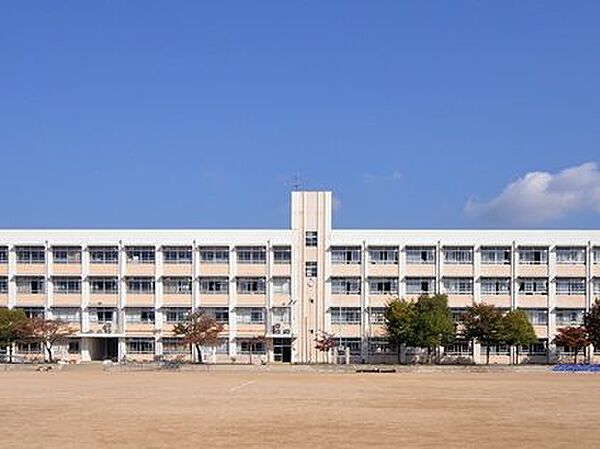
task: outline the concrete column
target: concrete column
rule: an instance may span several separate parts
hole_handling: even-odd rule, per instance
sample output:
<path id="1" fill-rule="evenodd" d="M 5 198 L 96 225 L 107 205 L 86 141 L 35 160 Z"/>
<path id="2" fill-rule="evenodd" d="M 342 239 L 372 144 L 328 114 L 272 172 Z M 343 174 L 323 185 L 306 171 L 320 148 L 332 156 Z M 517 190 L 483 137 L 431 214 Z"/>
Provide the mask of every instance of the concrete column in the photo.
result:
<path id="1" fill-rule="evenodd" d="M 436 247 L 436 251 L 435 260 L 436 268 L 435 293 L 440 293 L 442 292 L 443 262 L 443 257 L 442 246 L 440 241 L 438 241 Z"/>
<path id="2" fill-rule="evenodd" d="M 194 310 L 200 307 L 199 278 L 199 250 L 197 246 L 196 239 L 192 243 L 192 298 L 193 296 L 192 302 Z"/>
<path id="3" fill-rule="evenodd" d="M 266 291 L 265 327 L 266 335 L 272 334 L 272 301 L 273 289 L 272 285 L 273 279 L 273 271 L 272 267 L 273 261 L 273 250 L 271 241 L 269 239 L 266 243 L 266 281 L 265 285 Z M 272 338 L 269 344 L 269 339 L 266 339 L 265 345 L 266 353 L 266 360 L 270 362 L 273 361 L 273 351 Z"/>
<path id="4" fill-rule="evenodd" d="M 473 251 L 473 303 L 481 303 L 481 253 L 480 246 L 474 246 Z"/>
<path id="5" fill-rule="evenodd" d="M 236 253 L 234 248 L 229 247 L 229 296 L 228 300 L 229 316 L 229 353 L 230 357 L 236 357 L 237 355 L 236 339 L 237 327 L 236 300 L 237 291 L 236 288 L 237 266 Z"/>
<path id="6" fill-rule="evenodd" d="M 16 272 L 17 274 L 16 266 L 17 262 L 16 257 L 16 249 L 14 245 L 10 245 L 8 249 L 8 308 L 12 309 L 16 304 L 16 295 L 17 291 L 16 282 Z"/>
<path id="7" fill-rule="evenodd" d="M 369 333 L 370 327 L 368 311 L 369 303 L 368 280 L 368 257 L 366 241 L 363 241 L 361 247 L 361 324 L 360 328 L 361 344 L 361 361 L 368 361 L 369 357 L 369 352 L 368 348 L 369 342 Z"/>
<path id="8" fill-rule="evenodd" d="M 550 354 L 556 354 L 556 345 L 552 341 L 556 335 L 556 315 L 555 311 L 556 305 L 556 250 L 554 246 L 548 248 L 548 301 L 547 305 L 548 321 L 547 329 L 549 349 Z M 556 356 L 550 358 L 550 362 L 556 361 Z"/>
<path id="9" fill-rule="evenodd" d="M 53 298 L 53 281 L 52 277 L 53 271 L 53 256 L 52 247 L 47 240 L 45 243 L 45 294 L 46 298 L 45 305 L 45 316 L 49 316 L 49 311 L 52 306 Z"/>
<path id="10" fill-rule="evenodd" d="M 85 329 L 89 329 L 89 321 L 86 316 L 87 307 L 89 306 L 91 292 L 89 279 L 90 271 L 90 254 L 88 246 L 82 246 L 82 277 L 81 290 L 80 319 L 80 324 L 82 333 Z M 84 320 L 85 318 L 87 328 L 84 327 Z M 80 348 L 84 348 L 82 344 Z M 81 355 L 83 358 L 83 353 Z"/>
<path id="11" fill-rule="evenodd" d="M 406 253 L 404 250 L 403 246 L 398 246 L 398 277 L 399 281 L 398 286 L 398 297 L 403 298 L 406 294 L 406 284 L 405 280 L 406 266 Z"/>

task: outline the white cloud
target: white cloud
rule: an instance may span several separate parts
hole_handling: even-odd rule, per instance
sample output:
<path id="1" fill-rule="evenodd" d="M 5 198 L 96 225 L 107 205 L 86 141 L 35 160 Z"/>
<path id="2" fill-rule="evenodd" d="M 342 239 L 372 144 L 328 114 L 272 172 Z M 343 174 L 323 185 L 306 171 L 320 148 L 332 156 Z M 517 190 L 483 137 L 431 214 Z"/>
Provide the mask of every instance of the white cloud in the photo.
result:
<path id="1" fill-rule="evenodd" d="M 577 166 L 567 168 L 557 173 L 539 172 L 530 172 L 510 184 L 497 196 L 488 202 L 471 199 L 465 204 L 465 212 L 469 217 L 487 222 L 501 224 L 539 224 L 560 219 L 571 213 L 588 212 L 600 213 L 600 171 L 596 163 L 590 162 Z"/>
<path id="2" fill-rule="evenodd" d="M 365 173 L 361 175 L 362 179 L 365 184 L 388 183 L 396 183 L 402 180 L 403 176 L 399 171 L 394 171 L 388 174 L 381 174 Z"/>

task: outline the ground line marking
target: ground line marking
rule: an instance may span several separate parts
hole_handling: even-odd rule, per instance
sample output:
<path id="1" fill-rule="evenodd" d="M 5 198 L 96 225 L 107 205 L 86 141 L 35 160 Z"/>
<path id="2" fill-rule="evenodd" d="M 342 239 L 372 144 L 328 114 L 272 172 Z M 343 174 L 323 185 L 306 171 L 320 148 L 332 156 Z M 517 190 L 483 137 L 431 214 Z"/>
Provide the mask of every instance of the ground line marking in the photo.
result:
<path id="1" fill-rule="evenodd" d="M 254 383 L 256 381 L 250 380 L 237 385 L 229 389 L 231 390 L 228 391 L 235 391 L 242 388 L 246 386 Z"/>

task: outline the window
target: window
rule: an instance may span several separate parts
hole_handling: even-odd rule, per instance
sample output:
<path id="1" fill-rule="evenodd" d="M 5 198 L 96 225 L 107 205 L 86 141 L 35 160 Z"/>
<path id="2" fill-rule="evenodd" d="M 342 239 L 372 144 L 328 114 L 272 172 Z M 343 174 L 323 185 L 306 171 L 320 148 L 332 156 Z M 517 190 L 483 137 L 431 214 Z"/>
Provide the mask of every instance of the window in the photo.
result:
<path id="1" fill-rule="evenodd" d="M 22 354 L 37 354 L 41 352 L 41 346 L 40 342 L 36 342 L 24 343 L 22 342 L 17 344 L 17 352 L 21 353 Z"/>
<path id="2" fill-rule="evenodd" d="M 537 355 L 543 355 L 543 356 L 547 355 L 547 339 L 541 339 L 537 342 L 529 345 L 525 345 L 521 346 L 520 350 L 521 354 L 526 355 L 532 356 Z"/>
<path id="3" fill-rule="evenodd" d="M 398 294 L 399 290 L 399 283 L 397 278 L 370 278 L 369 281 L 369 293 L 373 295 Z"/>
<path id="4" fill-rule="evenodd" d="M 45 248 L 42 246 L 32 246 L 30 247 L 17 247 L 16 249 L 17 263 L 26 264 L 41 264 L 45 263 Z"/>
<path id="5" fill-rule="evenodd" d="M 444 288 L 446 293 L 450 294 L 461 295 L 469 295 L 473 294 L 473 278 L 444 278 L 443 282 Z"/>
<path id="6" fill-rule="evenodd" d="M 200 259 L 202 263 L 211 264 L 229 264 L 229 248 L 221 246 L 219 247 L 200 247 Z"/>
<path id="7" fill-rule="evenodd" d="M 190 277 L 164 277 L 163 280 L 163 292 L 166 294 L 184 294 L 188 295 L 192 293 L 192 281 Z"/>
<path id="8" fill-rule="evenodd" d="M 373 337 L 369 339 L 369 354 L 382 354 L 391 353 L 395 352 L 395 349 L 389 342 L 385 337 Z"/>
<path id="9" fill-rule="evenodd" d="M 151 308 L 127 308 L 125 312 L 125 318 L 127 323 L 148 324 L 155 324 L 155 310 Z"/>
<path id="10" fill-rule="evenodd" d="M 7 294 L 8 292 L 8 278 L 6 277 L 0 277 L 0 294 Z"/>
<path id="11" fill-rule="evenodd" d="M 132 354 L 154 354 L 155 350 L 155 343 L 154 339 L 148 338 L 127 338 L 126 343 L 127 353 Z"/>
<path id="12" fill-rule="evenodd" d="M 272 283 L 273 287 L 273 293 L 276 294 L 286 295 L 290 295 L 291 291 L 291 279 L 286 277 L 277 277 L 273 279 Z"/>
<path id="13" fill-rule="evenodd" d="M 93 294 L 114 294 L 118 293 L 118 281 L 116 277 L 90 277 L 89 280 L 91 292 Z"/>
<path id="14" fill-rule="evenodd" d="M 45 294 L 45 282 L 43 277 L 16 277 L 16 281 L 17 293 L 24 294 Z"/>
<path id="15" fill-rule="evenodd" d="M 126 279 L 127 293 L 132 294 L 153 294 L 155 291 L 155 279 L 152 277 L 130 277 Z"/>
<path id="16" fill-rule="evenodd" d="M 103 324 L 112 324 L 115 319 L 116 311 L 111 308 L 91 308 L 89 314 L 90 322 L 94 323 Z"/>
<path id="17" fill-rule="evenodd" d="M 506 295 L 510 294 L 511 288 L 511 282 L 510 278 L 481 278 L 481 293 L 484 295 Z"/>
<path id="18" fill-rule="evenodd" d="M 168 308 L 163 310 L 164 315 L 166 323 L 180 323 L 185 321 L 190 313 L 190 309 L 186 308 Z"/>
<path id="19" fill-rule="evenodd" d="M 192 264 L 192 248 L 187 246 L 182 246 L 180 247 L 164 247 L 162 250 L 164 263 L 169 264 Z"/>
<path id="20" fill-rule="evenodd" d="M 287 325 L 291 324 L 291 307 L 273 307 L 271 310 L 271 317 L 272 317 L 271 321 L 274 325 L 278 324 L 282 324 Z"/>
<path id="21" fill-rule="evenodd" d="M 584 295 L 586 292 L 586 282 L 585 278 L 556 278 L 556 293 L 559 295 Z"/>
<path id="22" fill-rule="evenodd" d="M 53 277 L 53 290 L 55 294 L 81 294 L 81 279 L 73 277 Z"/>
<path id="23" fill-rule="evenodd" d="M 480 251 L 481 253 L 481 264 L 504 265 L 509 265 L 511 262 L 511 247 L 481 247 Z"/>
<path id="24" fill-rule="evenodd" d="M 237 247 L 236 249 L 237 259 L 238 263 L 243 264 L 266 264 L 266 247 Z"/>
<path id="25" fill-rule="evenodd" d="M 593 250 L 593 260 L 594 264 L 600 264 L 600 247 L 594 247 Z"/>
<path id="26" fill-rule="evenodd" d="M 361 251 L 360 247 L 332 247 L 331 252 L 332 264 L 361 264 Z"/>
<path id="27" fill-rule="evenodd" d="M 68 354 L 79 354 L 80 352 L 80 340 L 75 338 L 69 338 L 67 341 L 67 348 Z"/>
<path id="28" fill-rule="evenodd" d="M 532 325 L 548 325 L 548 311 L 545 309 L 520 309 L 524 311 Z"/>
<path id="29" fill-rule="evenodd" d="M 353 278 L 331 278 L 331 293 L 335 295 L 353 295 L 361 293 L 361 278 Z"/>
<path id="30" fill-rule="evenodd" d="M 435 264 L 435 247 L 406 247 L 407 264 Z"/>
<path id="31" fill-rule="evenodd" d="M 568 247 L 557 247 L 556 250 L 557 264 L 585 264 L 586 254 L 586 248 Z"/>
<path id="32" fill-rule="evenodd" d="M 251 307 L 253 308 L 244 307 L 240 307 L 236 309 L 237 323 L 242 324 L 265 324 L 265 309 L 263 308 Z"/>
<path id="33" fill-rule="evenodd" d="M 330 309 L 331 317 L 331 324 L 361 324 L 361 309 L 357 307 L 333 307 Z"/>
<path id="34" fill-rule="evenodd" d="M 261 277 L 254 278 L 252 277 L 241 277 L 237 279 L 237 294 L 266 294 L 266 283 L 265 278 Z"/>
<path id="35" fill-rule="evenodd" d="M 211 308 L 202 308 L 201 310 L 205 312 L 209 316 L 213 317 L 217 323 L 224 324 L 228 324 L 229 320 L 229 309 L 226 307 L 215 307 Z"/>
<path id="36" fill-rule="evenodd" d="M 584 309 L 556 309 L 555 313 L 556 315 L 556 326 L 561 327 L 578 326 L 583 324 L 583 319 L 585 311 Z"/>
<path id="37" fill-rule="evenodd" d="M 81 264 L 81 247 L 64 247 L 53 247 L 52 251 L 53 253 L 53 263 L 60 264 Z"/>
<path id="38" fill-rule="evenodd" d="M 54 319 L 62 321 L 66 323 L 80 323 L 81 310 L 78 308 L 73 308 L 62 307 L 58 308 L 52 308 L 52 315 Z"/>
<path id="39" fill-rule="evenodd" d="M 118 248 L 114 246 L 99 246 L 95 247 L 89 247 L 90 263 L 95 264 L 114 264 L 118 263 Z"/>
<path id="40" fill-rule="evenodd" d="M 155 247 L 135 246 L 130 247 L 126 247 L 126 254 L 128 263 L 139 264 L 155 264 Z"/>
<path id="41" fill-rule="evenodd" d="M 44 318 L 45 316 L 44 308 L 42 307 L 17 307 L 17 309 L 22 310 L 24 314 L 25 314 L 27 318 Z"/>
<path id="42" fill-rule="evenodd" d="M 306 231 L 305 234 L 305 246 L 310 247 L 316 247 L 318 244 L 318 235 L 317 231 Z"/>
<path id="43" fill-rule="evenodd" d="M 361 352 L 361 346 L 362 346 L 360 338 L 344 337 L 335 338 L 336 345 L 341 356 L 347 348 L 351 355 L 359 355 Z"/>
<path id="44" fill-rule="evenodd" d="M 433 294 L 435 289 L 434 288 L 435 278 L 406 278 L 406 294 L 412 295 Z"/>
<path id="45" fill-rule="evenodd" d="M 469 247 L 445 247 L 444 250 L 444 259 L 445 263 L 450 264 L 473 264 L 473 248 Z"/>
<path id="46" fill-rule="evenodd" d="M 369 315 L 370 323 L 373 324 L 381 324 L 385 323 L 385 310 L 387 310 L 383 307 L 371 307 L 369 310 Z"/>
<path id="47" fill-rule="evenodd" d="M 275 264 L 291 264 L 291 247 L 287 246 L 280 246 L 278 247 L 273 247 L 273 259 Z"/>
<path id="48" fill-rule="evenodd" d="M 305 276 L 308 277 L 317 277 L 318 272 L 317 267 L 317 262 L 311 261 L 307 262 L 305 262 Z"/>
<path id="49" fill-rule="evenodd" d="M 454 323 L 458 323 L 463 320 L 464 317 L 467 312 L 467 308 L 450 308 L 450 311 L 452 315 L 453 321 Z"/>
<path id="50" fill-rule="evenodd" d="M 370 264 L 398 264 L 398 248 L 394 247 L 370 247 L 368 250 Z"/>
<path id="51" fill-rule="evenodd" d="M 596 295 L 600 295 L 600 278 L 595 278 L 593 284 L 593 293 Z"/>
<path id="52" fill-rule="evenodd" d="M 225 277 L 219 277 L 215 278 L 200 278 L 200 294 L 228 294 L 229 288 L 229 279 Z"/>
<path id="53" fill-rule="evenodd" d="M 483 342 L 481 345 L 481 355 L 487 354 L 489 347 L 489 353 L 491 356 L 500 355 L 508 355 L 509 353 L 509 346 L 505 344 L 493 344 L 487 345 Z"/>
<path id="54" fill-rule="evenodd" d="M 6 247 L 0 247 L 0 264 L 4 264 L 8 263 L 8 248 Z"/>
<path id="55" fill-rule="evenodd" d="M 266 354 L 266 349 L 264 341 L 249 340 L 251 341 L 242 341 L 238 342 L 238 352 L 242 354 Z"/>
<path id="56" fill-rule="evenodd" d="M 457 340 L 444 348 L 444 354 L 451 356 L 472 356 L 472 347 L 470 341 L 461 340 Z"/>
<path id="57" fill-rule="evenodd" d="M 548 258 L 548 249 L 544 247 L 520 247 L 518 251 L 519 251 L 519 262 L 522 264 L 536 265 L 547 264 Z"/>
<path id="58" fill-rule="evenodd" d="M 543 278 L 523 278 L 518 281 L 519 290 L 519 294 L 528 295 L 547 295 L 547 287 L 548 283 L 547 279 Z"/>
<path id="59" fill-rule="evenodd" d="M 190 352 L 190 345 L 182 343 L 182 338 L 172 337 L 163 337 L 161 341 L 162 341 L 162 350 L 163 354 L 185 354 Z"/>

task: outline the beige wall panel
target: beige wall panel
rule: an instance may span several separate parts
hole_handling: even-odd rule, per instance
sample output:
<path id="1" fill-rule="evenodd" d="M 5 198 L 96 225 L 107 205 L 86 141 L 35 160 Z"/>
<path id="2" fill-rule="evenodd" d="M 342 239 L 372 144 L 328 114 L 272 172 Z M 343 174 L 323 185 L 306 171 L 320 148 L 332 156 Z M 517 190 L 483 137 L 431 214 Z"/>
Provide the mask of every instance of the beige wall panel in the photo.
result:
<path id="1" fill-rule="evenodd" d="M 46 294 L 17 294 L 16 299 L 16 306 L 44 306 L 46 301 Z"/>
<path id="2" fill-rule="evenodd" d="M 118 302 L 118 294 L 91 294 L 90 297 L 89 306 L 93 307 L 96 306 L 116 306 Z"/>
<path id="3" fill-rule="evenodd" d="M 252 338 L 258 336 L 264 336 L 266 332 L 266 324 L 243 324 L 237 323 L 237 338 Z"/>
<path id="4" fill-rule="evenodd" d="M 556 308 L 579 308 L 583 309 L 586 305 L 586 300 L 585 295 L 556 295 Z"/>
<path id="5" fill-rule="evenodd" d="M 8 294 L 0 294 L 0 307 L 7 307 L 8 305 Z"/>
<path id="6" fill-rule="evenodd" d="M 289 264 L 273 264 L 272 269 L 272 276 L 275 277 L 291 277 L 291 265 Z"/>
<path id="7" fill-rule="evenodd" d="M 370 264 L 368 267 L 368 273 L 370 277 L 398 277 L 399 272 L 398 265 L 390 264 Z"/>
<path id="8" fill-rule="evenodd" d="M 407 264 L 405 267 L 406 271 L 405 276 L 410 277 L 434 277 L 436 273 L 435 266 L 434 264 Z"/>
<path id="9" fill-rule="evenodd" d="M 468 307 L 473 305 L 473 295 L 448 295 L 448 306 L 453 308 L 464 307 Z"/>
<path id="10" fill-rule="evenodd" d="M 267 268 L 266 264 L 237 264 L 237 272 L 238 276 L 245 277 L 265 277 L 267 272 Z"/>
<path id="11" fill-rule="evenodd" d="M 266 306 L 266 299 L 267 301 L 266 295 L 250 294 L 238 294 L 236 297 L 236 304 L 239 306 L 255 306 L 262 307 Z"/>
<path id="12" fill-rule="evenodd" d="M 501 308 L 510 308 L 511 303 L 511 299 L 510 295 L 486 295 L 481 297 L 481 303 L 489 304 Z"/>
<path id="13" fill-rule="evenodd" d="M 192 301 L 192 294 L 163 294 L 162 298 L 162 302 L 163 306 L 184 306 L 191 307 Z M 127 296 L 127 304 L 130 305 L 129 298 L 132 296 Z"/>
<path id="14" fill-rule="evenodd" d="M 548 296 L 544 295 L 519 295 L 517 299 L 517 303 L 518 307 L 523 308 L 548 308 Z"/>
<path id="15" fill-rule="evenodd" d="M 224 277 L 222 276 L 229 277 L 229 264 L 200 264 L 199 269 L 201 276 L 219 276 Z"/>
<path id="16" fill-rule="evenodd" d="M 444 264 L 442 268 L 442 272 L 443 276 L 448 277 L 473 277 L 473 264 L 466 265 L 460 264 Z"/>
<path id="17" fill-rule="evenodd" d="M 396 296 L 398 295 L 369 295 L 369 307 L 385 307 L 388 303 L 398 297 Z"/>
<path id="18" fill-rule="evenodd" d="M 571 265 L 563 264 L 556 264 L 556 277 L 586 277 L 586 266 L 582 264 L 569 264 Z"/>
<path id="19" fill-rule="evenodd" d="M 132 333 L 139 334 L 135 336 L 142 336 L 146 337 L 151 336 L 154 334 L 155 327 L 154 324 L 132 323 L 125 323 L 125 329 L 129 337 Z"/>
<path id="20" fill-rule="evenodd" d="M 17 275 L 45 275 L 45 264 L 17 264 L 16 271 Z"/>
<path id="21" fill-rule="evenodd" d="M 523 277 L 548 277 L 548 265 L 532 265 L 520 264 L 517 268 L 517 272 L 518 276 Z"/>
<path id="22" fill-rule="evenodd" d="M 53 294 L 52 300 L 53 306 L 80 306 L 82 299 L 81 295 L 71 294 Z"/>
<path id="23" fill-rule="evenodd" d="M 192 264 L 163 264 L 163 276 L 192 276 Z"/>
<path id="24" fill-rule="evenodd" d="M 361 264 L 331 264 L 331 277 L 359 277 L 361 274 Z"/>
<path id="25" fill-rule="evenodd" d="M 136 264 L 130 263 L 126 265 L 126 276 L 153 276 L 155 273 L 155 264 Z"/>
<path id="26" fill-rule="evenodd" d="M 547 338 L 548 336 L 547 326 L 545 325 L 534 325 L 533 327 L 536 334 L 538 338 Z"/>
<path id="27" fill-rule="evenodd" d="M 272 305 L 275 307 L 280 306 L 289 305 L 291 298 L 289 294 L 273 294 L 272 299 Z"/>
<path id="28" fill-rule="evenodd" d="M 595 277 L 600 277 L 600 264 L 597 263 L 592 266 L 592 276 Z"/>
<path id="29" fill-rule="evenodd" d="M 2 264 L 0 264 L 0 276 L 6 276 L 8 273 L 8 264 L 4 263 Z"/>
<path id="30" fill-rule="evenodd" d="M 360 307 L 361 301 L 361 295 L 332 295 L 331 298 L 331 304 L 330 302 L 331 307 Z"/>
<path id="31" fill-rule="evenodd" d="M 481 277 L 511 277 L 511 265 L 481 265 L 480 274 Z"/>
<path id="32" fill-rule="evenodd" d="M 219 306 L 228 306 L 228 295 L 224 294 L 216 294 L 214 295 L 208 294 L 200 295 L 200 307 Z"/>
<path id="33" fill-rule="evenodd" d="M 340 337 L 360 337 L 361 333 L 361 328 L 360 324 L 332 324 L 331 328 L 335 336 Z"/>
<path id="34" fill-rule="evenodd" d="M 118 276 L 119 270 L 118 264 L 89 264 L 89 272 L 91 276 Z"/>
<path id="35" fill-rule="evenodd" d="M 81 264 L 53 264 L 52 271 L 54 275 L 60 275 L 79 276 L 81 275 L 82 269 Z"/>

